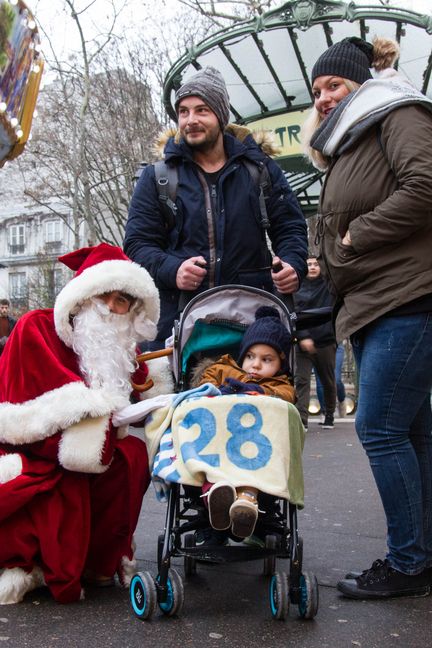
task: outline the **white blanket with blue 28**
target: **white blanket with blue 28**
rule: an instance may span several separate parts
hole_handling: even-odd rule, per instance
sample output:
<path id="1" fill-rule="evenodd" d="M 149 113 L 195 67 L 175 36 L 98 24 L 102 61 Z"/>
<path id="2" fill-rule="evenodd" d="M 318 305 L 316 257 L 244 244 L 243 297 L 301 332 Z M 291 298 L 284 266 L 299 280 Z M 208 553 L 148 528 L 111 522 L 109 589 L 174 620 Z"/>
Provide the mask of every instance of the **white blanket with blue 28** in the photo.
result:
<path id="1" fill-rule="evenodd" d="M 199 487 L 206 480 L 213 483 L 226 478 L 235 486 L 252 486 L 277 497 L 285 498 L 302 508 L 304 497 L 302 454 L 304 439 L 304 430 L 297 410 L 294 405 L 280 399 L 261 395 L 221 395 L 217 387 L 207 384 L 195 390 L 176 395 L 170 405 L 155 411 L 146 419 L 144 433 L 150 456 L 153 461 L 152 474 L 159 497 L 163 499 L 163 483 L 175 482 Z"/>

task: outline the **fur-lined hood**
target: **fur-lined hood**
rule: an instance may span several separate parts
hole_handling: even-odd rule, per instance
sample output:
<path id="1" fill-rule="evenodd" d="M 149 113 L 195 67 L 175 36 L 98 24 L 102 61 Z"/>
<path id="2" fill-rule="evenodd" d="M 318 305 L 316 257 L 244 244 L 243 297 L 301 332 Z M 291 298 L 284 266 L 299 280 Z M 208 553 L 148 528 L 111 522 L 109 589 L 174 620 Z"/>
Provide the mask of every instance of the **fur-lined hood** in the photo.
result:
<path id="1" fill-rule="evenodd" d="M 245 126 L 229 123 L 224 132 L 224 133 L 233 137 L 241 143 L 245 145 L 246 149 L 251 145 L 256 146 L 266 155 L 272 157 L 277 155 L 281 152 L 274 141 L 273 133 L 268 130 L 252 131 Z M 166 152 L 167 146 L 170 140 L 178 147 L 181 143 L 180 131 L 176 128 L 169 128 L 159 134 L 153 145 L 153 152 L 156 158 L 160 159 L 166 157 Z"/>

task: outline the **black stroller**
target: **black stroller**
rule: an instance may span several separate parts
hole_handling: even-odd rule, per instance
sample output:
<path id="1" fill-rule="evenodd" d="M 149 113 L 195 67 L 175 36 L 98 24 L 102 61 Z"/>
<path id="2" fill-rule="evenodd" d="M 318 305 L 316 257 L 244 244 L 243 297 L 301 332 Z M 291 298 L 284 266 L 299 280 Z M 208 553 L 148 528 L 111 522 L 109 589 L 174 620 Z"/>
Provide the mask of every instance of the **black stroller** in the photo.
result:
<path id="1" fill-rule="evenodd" d="M 138 572 L 131 578 L 130 599 L 134 613 L 140 620 L 150 619 L 157 605 L 166 616 L 180 614 L 184 600 L 184 590 L 181 576 L 171 565 L 171 558 L 183 557 L 185 578 L 191 578 L 197 571 L 197 561 L 216 563 L 257 560 L 263 560 L 263 573 L 269 577 L 269 599 L 271 615 L 275 619 L 287 619 L 290 602 L 297 606 L 300 617 L 311 620 L 318 612 L 318 584 L 315 575 L 302 569 L 302 539 L 297 533 L 297 505 L 286 499 L 278 499 L 271 515 L 259 515 L 263 546 L 250 546 L 246 544 L 231 544 L 227 546 L 196 546 L 194 532 L 210 525 L 199 489 L 172 482 L 168 488 L 165 530 L 158 538 L 158 574 L 155 579 L 149 572 Z M 254 321 L 256 308 L 266 305 L 277 308 L 284 324 L 292 331 L 296 318 L 279 298 L 259 289 L 231 285 L 211 289 L 199 294 L 188 303 L 173 330 L 173 370 L 178 392 L 188 390 L 194 365 L 203 357 L 231 353 L 235 358 L 245 329 Z M 279 570 L 278 559 L 287 560 L 287 568 Z M 289 364 L 293 368 L 293 356 Z M 294 406 L 286 404 L 296 412 Z"/>

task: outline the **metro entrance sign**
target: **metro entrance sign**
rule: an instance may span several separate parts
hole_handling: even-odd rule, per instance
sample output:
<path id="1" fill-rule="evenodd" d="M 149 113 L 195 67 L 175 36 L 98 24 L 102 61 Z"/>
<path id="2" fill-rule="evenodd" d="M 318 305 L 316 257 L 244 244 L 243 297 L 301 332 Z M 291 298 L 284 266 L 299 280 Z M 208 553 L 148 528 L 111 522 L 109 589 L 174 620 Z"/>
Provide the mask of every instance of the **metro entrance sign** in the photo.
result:
<path id="1" fill-rule="evenodd" d="M 248 122 L 247 126 L 250 130 L 255 131 L 265 130 L 273 132 L 275 144 L 280 150 L 278 157 L 297 156 L 301 155 L 300 133 L 301 127 L 307 115 L 307 111 L 299 111 L 290 113 L 284 113 L 280 115 L 267 117 L 252 122 Z"/>

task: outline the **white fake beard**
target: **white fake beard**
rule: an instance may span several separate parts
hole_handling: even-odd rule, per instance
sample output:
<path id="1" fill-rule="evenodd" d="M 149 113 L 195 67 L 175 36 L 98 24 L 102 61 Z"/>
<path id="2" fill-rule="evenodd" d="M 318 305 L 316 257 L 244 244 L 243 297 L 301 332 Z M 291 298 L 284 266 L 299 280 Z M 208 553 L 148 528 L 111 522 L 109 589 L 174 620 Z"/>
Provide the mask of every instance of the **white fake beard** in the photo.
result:
<path id="1" fill-rule="evenodd" d="M 130 378 L 136 367 L 135 360 L 137 337 L 132 320 L 133 316 L 129 313 L 119 315 L 110 312 L 108 307 L 100 300 L 92 298 L 83 304 L 73 321 L 73 349 L 79 359 L 79 365 L 87 384 L 93 388 L 108 388 L 128 396 L 132 390 Z"/>

